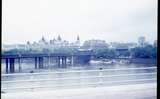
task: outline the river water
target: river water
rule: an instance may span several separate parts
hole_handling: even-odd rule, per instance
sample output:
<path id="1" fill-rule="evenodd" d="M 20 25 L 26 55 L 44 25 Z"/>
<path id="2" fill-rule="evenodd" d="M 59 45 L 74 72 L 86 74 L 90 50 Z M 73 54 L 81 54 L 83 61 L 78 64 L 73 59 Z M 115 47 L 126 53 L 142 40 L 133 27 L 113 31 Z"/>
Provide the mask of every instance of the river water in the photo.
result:
<path id="1" fill-rule="evenodd" d="M 23 91 L 29 90 L 30 91 L 39 90 L 44 89 L 42 90 L 48 89 L 46 90 L 53 89 L 76 88 L 87 87 L 109 86 L 116 85 L 125 84 L 146 83 L 156 82 L 156 77 L 157 69 L 143 69 L 119 70 L 116 69 L 142 68 L 155 67 L 157 66 L 153 64 L 107 64 L 102 62 L 100 63 L 92 63 L 88 65 L 79 65 L 69 66 L 66 68 L 57 68 L 57 65 L 52 63 L 51 65 L 45 64 L 45 69 L 34 69 L 34 62 L 30 60 L 26 61 L 23 61 L 21 65 L 21 71 L 18 70 L 19 66 L 17 63 L 15 66 L 15 74 L 24 74 L 22 75 L 14 75 L 2 76 L 2 89 L 4 88 L 5 93 L 10 91 L 13 92 Z M 6 63 L 2 62 L 2 68 L 1 70 L 4 75 L 5 72 L 5 64 Z M 90 72 L 86 72 L 85 71 L 86 70 L 97 70 L 99 71 Z M 111 76 L 114 75 L 123 75 L 123 76 L 119 76 L 107 77 L 105 76 Z M 143 74 L 141 75 L 128 75 L 129 74 Z M 106 70 L 109 69 L 114 69 L 116 70 L 109 71 Z M 33 71 L 35 72 L 32 74 L 28 72 Z M 100 67 L 101 69 L 102 67 L 102 72 L 100 72 Z M 79 77 L 81 77 L 81 79 L 75 79 Z M 29 80 L 27 81 L 21 81 L 19 80 Z M 36 88 L 30 88 L 34 86 L 36 86 Z M 85 72 L 81 72 L 76 72 L 78 71 L 83 71 Z M 70 71 L 76 71 L 74 72 L 68 72 Z M 41 74 L 42 71 L 45 74 Z M 86 77 L 92 77 L 90 78 L 84 78 Z M 49 79 L 48 81 L 43 79 Z M 40 73 L 38 74 L 33 74 L 35 73 Z M 145 74 L 148 73 L 147 75 L 142 75 Z M 129 76 L 124 76 L 126 74 Z M 22 87 L 18 89 L 17 87 L 18 87 Z M 14 82 L 14 81 L 18 81 L 19 82 Z M 105 70 L 107 71 L 103 71 L 103 70 Z M 22 73 L 27 73 L 25 74 Z M 58 78 L 63 78 L 61 79 Z M 36 80 L 34 81 L 31 80 Z M 42 80 L 40 81 L 37 80 Z"/>

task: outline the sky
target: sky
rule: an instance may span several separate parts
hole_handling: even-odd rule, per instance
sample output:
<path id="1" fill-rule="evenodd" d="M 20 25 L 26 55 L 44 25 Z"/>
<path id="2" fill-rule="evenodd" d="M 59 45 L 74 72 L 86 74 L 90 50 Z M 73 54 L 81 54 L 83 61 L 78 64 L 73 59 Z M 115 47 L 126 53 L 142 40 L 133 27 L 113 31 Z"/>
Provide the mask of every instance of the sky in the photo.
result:
<path id="1" fill-rule="evenodd" d="M 104 40 L 107 42 L 137 42 L 138 36 L 145 36 L 148 42 L 153 42 L 157 37 L 157 0 L 2 0 L 2 44 L 10 44 L 25 43 L 28 41 L 32 42 L 40 40 L 44 36 L 46 40 L 49 40 L 55 38 L 59 35 L 65 40 L 72 42 L 76 40 L 78 34 L 82 42 L 86 40 L 95 39 L 99 39 Z"/>

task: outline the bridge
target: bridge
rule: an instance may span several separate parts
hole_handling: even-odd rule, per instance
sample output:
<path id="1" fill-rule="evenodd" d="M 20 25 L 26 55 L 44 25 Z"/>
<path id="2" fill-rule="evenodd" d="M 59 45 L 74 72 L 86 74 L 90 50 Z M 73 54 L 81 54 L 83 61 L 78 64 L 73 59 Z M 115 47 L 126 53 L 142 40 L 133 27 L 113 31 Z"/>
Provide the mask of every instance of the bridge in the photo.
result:
<path id="1" fill-rule="evenodd" d="M 40 69 L 44 68 L 44 58 L 48 58 L 49 61 L 53 56 L 56 60 L 56 61 L 58 68 L 66 68 L 67 66 L 67 59 L 70 60 L 70 64 L 73 66 L 75 64 L 79 63 L 84 64 L 88 64 L 92 58 L 93 57 L 95 56 L 92 50 L 79 50 L 79 51 L 72 53 L 37 53 L 21 54 L 3 54 L 1 55 L 1 59 L 4 59 L 6 64 L 6 73 L 14 73 L 15 71 L 15 61 L 17 58 L 19 66 L 19 72 L 21 69 L 21 59 L 27 58 L 31 58 L 34 59 L 35 67 L 35 69 Z M 123 60 L 127 60 L 130 63 L 143 63 L 141 62 L 150 63 L 155 63 L 156 65 L 156 59 L 140 59 L 124 57 L 118 57 L 114 58 L 108 58 L 106 59 L 119 61 Z"/>
<path id="2" fill-rule="evenodd" d="M 14 73 L 15 69 L 15 61 L 17 58 L 18 62 L 20 68 L 21 66 L 21 59 L 26 58 L 30 58 L 34 59 L 35 65 L 35 69 L 42 68 L 43 68 L 44 62 L 43 63 L 44 58 L 46 58 L 51 59 L 49 58 L 53 57 L 57 60 L 56 61 L 59 68 L 66 68 L 67 64 L 66 63 L 67 59 L 70 59 L 71 63 L 71 65 L 74 65 L 76 63 L 87 63 L 89 62 L 91 57 L 93 54 L 91 50 L 80 50 L 74 53 L 37 53 L 21 54 L 3 54 L 1 55 L 1 59 L 4 59 L 6 64 L 6 73 Z"/>
<path id="3" fill-rule="evenodd" d="M 43 68 L 43 65 L 44 61 L 43 63 L 44 58 L 46 58 L 51 59 L 49 58 L 53 57 L 57 60 L 56 61 L 59 68 L 66 68 L 67 64 L 66 63 L 67 59 L 70 59 L 71 63 L 71 65 L 74 65 L 76 63 L 85 63 L 83 64 L 89 63 L 90 60 L 92 55 L 93 55 L 92 50 L 80 50 L 74 53 L 38 53 L 22 54 L 3 54 L 1 55 L 1 59 L 4 59 L 6 64 L 6 73 L 14 73 L 15 71 L 15 59 L 19 60 L 18 61 L 19 67 L 21 67 L 21 59 L 26 58 L 33 58 L 35 63 L 35 69 L 42 68 Z"/>

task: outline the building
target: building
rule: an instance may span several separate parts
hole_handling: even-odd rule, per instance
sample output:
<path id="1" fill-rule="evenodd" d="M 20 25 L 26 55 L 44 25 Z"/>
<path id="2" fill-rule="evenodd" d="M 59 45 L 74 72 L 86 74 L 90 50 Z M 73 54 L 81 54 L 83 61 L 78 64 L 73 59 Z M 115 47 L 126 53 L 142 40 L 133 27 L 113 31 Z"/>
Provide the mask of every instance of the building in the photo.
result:
<path id="1" fill-rule="evenodd" d="M 16 49 L 23 50 L 27 50 L 27 45 L 23 44 L 3 44 L 2 47 L 2 51 L 8 51 Z"/>
<path id="2" fill-rule="evenodd" d="M 106 40 L 97 40 L 93 39 L 91 40 L 85 41 L 83 45 L 83 48 L 90 49 L 99 49 L 108 48 L 108 44 L 104 41 Z"/>
<path id="3" fill-rule="evenodd" d="M 2 47 L 2 51 L 8 51 L 13 49 L 17 49 L 17 45 L 15 44 L 10 45 L 12 44 L 3 44 Z"/>
<path id="4" fill-rule="evenodd" d="M 116 49 L 127 49 L 125 48 L 130 49 L 137 47 L 137 44 L 135 43 L 122 43 L 112 42 L 109 44 L 109 48 Z"/>
<path id="5" fill-rule="evenodd" d="M 70 47 L 79 48 L 80 46 L 80 39 L 78 34 L 77 37 L 77 38 L 75 42 L 71 42 L 69 45 Z"/>
<path id="6" fill-rule="evenodd" d="M 157 40 L 155 40 L 153 44 L 154 47 L 157 47 Z"/>
<path id="7" fill-rule="evenodd" d="M 61 40 L 63 39 L 59 36 L 61 35 L 58 35 L 57 39 L 53 38 L 53 39 L 48 41 L 47 43 L 47 41 L 42 35 L 42 38 L 37 42 L 33 42 L 33 44 L 32 44 L 29 42 L 27 42 L 27 49 L 30 49 L 40 51 L 44 51 L 42 50 L 46 49 L 50 51 L 54 51 L 55 49 L 67 47 L 75 48 L 79 48 L 80 46 L 80 39 L 78 35 L 77 38 L 75 42 L 71 42 L 71 43 L 65 40 Z"/>
<path id="8" fill-rule="evenodd" d="M 142 36 L 138 38 L 138 44 L 140 47 L 144 47 L 146 44 L 146 38 L 143 36 Z"/>

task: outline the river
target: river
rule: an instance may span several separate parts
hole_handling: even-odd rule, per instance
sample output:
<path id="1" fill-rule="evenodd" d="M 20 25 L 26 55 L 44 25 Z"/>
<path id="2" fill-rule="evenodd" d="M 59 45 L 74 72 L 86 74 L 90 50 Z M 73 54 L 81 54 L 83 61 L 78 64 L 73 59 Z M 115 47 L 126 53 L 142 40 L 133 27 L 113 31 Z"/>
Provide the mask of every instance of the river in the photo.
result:
<path id="1" fill-rule="evenodd" d="M 29 62 L 25 61 L 20 65 L 22 66 L 22 70 L 20 72 L 18 69 L 19 65 L 17 63 L 15 66 L 15 74 L 27 73 L 27 75 L 16 75 L 2 76 L 2 89 L 5 88 L 23 87 L 28 88 L 26 87 L 39 86 L 52 86 L 45 89 L 52 89 L 71 88 L 84 87 L 95 86 L 93 87 L 102 86 L 107 86 L 125 84 L 144 83 L 156 82 L 156 78 L 157 69 L 144 69 L 136 70 L 138 69 L 124 70 L 115 70 L 118 69 L 122 69 L 137 68 L 152 67 L 156 67 L 156 65 L 152 64 L 106 64 L 102 62 L 103 63 L 92 63 L 88 65 L 79 65 L 69 66 L 66 68 L 58 68 L 57 69 L 56 64 L 45 65 L 45 68 L 43 69 L 34 69 L 34 62 L 30 60 L 27 61 Z M 137 74 L 140 73 L 152 73 L 148 75 L 141 75 L 119 76 L 111 77 L 93 78 L 73 79 L 66 79 L 69 78 L 97 76 L 105 76 L 114 75 L 133 74 Z M 42 80 L 45 79 L 53 79 L 50 81 L 40 81 L 16 82 L 11 82 L 13 83 L 8 82 L 3 83 L 3 81 L 8 81 L 27 80 Z M 78 72 L 76 71 L 94 70 L 100 70 L 100 68 L 103 70 L 112 69 L 116 69 L 113 71 L 104 71 L 100 73 L 99 71 L 91 72 Z M 3 75 L 5 72 L 5 65 L 2 61 L 2 70 L 1 68 Z M 101 82 L 99 81 L 103 82 L 107 82 L 105 83 L 100 85 L 99 83 L 95 84 L 88 84 L 86 83 Z M 130 82 L 115 82 L 114 84 L 114 81 L 121 81 L 124 80 L 134 80 Z M 139 80 L 142 79 L 153 79 L 155 80 L 151 80 L 137 81 L 135 80 Z M 30 71 L 34 71 L 33 75 L 28 75 Z M 34 73 L 40 73 L 42 72 L 46 74 L 38 74 L 34 75 Z M 56 80 L 54 80 L 58 78 L 62 78 L 62 79 Z M 70 71 L 74 71 L 76 72 L 68 72 Z M 59 72 L 60 73 L 55 73 L 55 72 Z M 63 78 L 66 78 L 65 81 Z M 65 86 L 62 85 L 66 84 L 65 85 Z M 18 90 L 19 89 L 15 90 L 18 91 Z"/>

